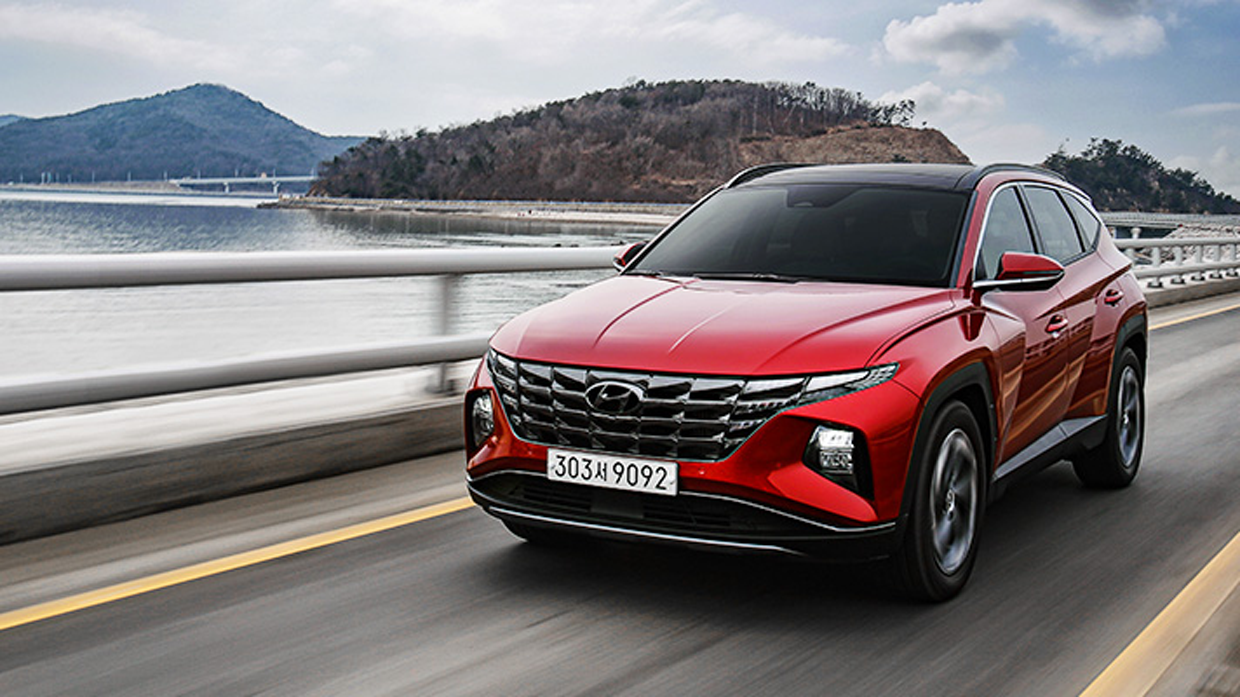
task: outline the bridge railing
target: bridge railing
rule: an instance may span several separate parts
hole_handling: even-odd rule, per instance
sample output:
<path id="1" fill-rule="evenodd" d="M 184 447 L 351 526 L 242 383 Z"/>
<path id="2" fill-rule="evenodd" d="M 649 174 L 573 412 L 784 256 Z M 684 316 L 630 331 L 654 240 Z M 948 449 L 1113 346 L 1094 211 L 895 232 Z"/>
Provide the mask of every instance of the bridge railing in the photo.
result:
<path id="1" fill-rule="evenodd" d="M 286 353 L 234 360 L 95 372 L 54 379 L 19 380 L 0 384 L 0 415 L 258 383 L 426 365 L 439 365 L 437 389 L 447 391 L 447 363 L 476 358 L 484 352 L 489 333 L 458 334 L 454 325 L 459 279 L 464 274 L 606 269 L 619 247 L 583 247 L 579 248 L 519 248 L 321 252 L 176 253 L 101 255 L 32 255 L 0 256 L 0 292 L 38 291 L 199 284 L 298 281 L 415 276 L 438 277 L 437 335 L 416 341 L 315 352 Z M 1157 289 L 1164 283 L 1240 276 L 1239 237 L 1115 240 L 1134 262 L 1136 275 Z"/>
<path id="2" fill-rule="evenodd" d="M 1114 240 L 1117 244 L 1134 263 L 1134 273 L 1138 278 L 1147 279 L 1147 285 L 1152 288 L 1163 288 L 1165 281 L 1176 285 L 1183 284 L 1189 279 L 1199 281 L 1210 279 L 1233 278 L 1240 275 L 1240 260 L 1237 256 L 1239 237 L 1209 237 L 1191 238 L 1130 239 Z"/>
<path id="3" fill-rule="evenodd" d="M 448 363 L 482 356 L 490 333 L 457 334 L 454 324 L 459 280 L 465 274 L 524 272 L 609 268 L 618 247 L 583 247 L 579 248 L 519 248 L 321 252 L 184 253 L 96 255 L 0 255 L 0 292 L 40 291 L 128 287 L 426 276 L 438 277 L 437 335 L 415 341 L 318 352 L 283 353 L 238 360 L 190 363 L 88 373 L 59 378 L 11 381 L 0 384 L 0 415 L 275 381 L 438 364 L 437 389 L 446 392 Z"/>

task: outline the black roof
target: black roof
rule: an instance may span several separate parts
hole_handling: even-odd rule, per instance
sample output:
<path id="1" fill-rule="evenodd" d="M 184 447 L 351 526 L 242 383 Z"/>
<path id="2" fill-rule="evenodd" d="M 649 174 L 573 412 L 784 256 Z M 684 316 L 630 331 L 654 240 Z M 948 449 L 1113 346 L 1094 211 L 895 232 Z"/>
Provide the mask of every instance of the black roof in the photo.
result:
<path id="1" fill-rule="evenodd" d="M 838 165 L 820 165 L 785 163 L 758 166 L 744 171 L 734 177 L 725 187 L 729 188 L 749 184 L 798 184 L 831 183 L 866 184 L 960 191 L 972 190 L 983 176 L 998 171 L 1014 171 L 1031 173 L 1062 180 L 1059 174 L 1046 169 L 1014 164 L 999 164 L 983 166 L 952 164 L 911 164 L 905 163 Z"/>

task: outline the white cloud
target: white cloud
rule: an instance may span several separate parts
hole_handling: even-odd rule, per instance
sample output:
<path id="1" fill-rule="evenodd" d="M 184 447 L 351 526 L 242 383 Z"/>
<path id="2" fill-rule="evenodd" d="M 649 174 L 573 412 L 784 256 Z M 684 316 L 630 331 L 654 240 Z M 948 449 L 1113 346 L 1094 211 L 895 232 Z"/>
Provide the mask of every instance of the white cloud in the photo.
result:
<path id="1" fill-rule="evenodd" d="M 917 118 L 935 123 L 942 122 L 949 122 L 964 118 L 976 118 L 1002 110 L 1005 103 L 1003 96 L 994 92 L 976 93 L 961 88 L 950 92 L 930 80 L 901 91 L 885 93 L 877 100 L 884 103 L 893 103 L 907 99 L 915 101 Z"/>
<path id="2" fill-rule="evenodd" d="M 1210 116 L 1231 113 L 1240 111 L 1240 102 L 1219 102 L 1217 103 L 1204 103 L 1192 105 L 1174 110 L 1172 113 L 1178 116 L 1187 116 L 1191 117 L 1204 116 Z"/>
<path id="3" fill-rule="evenodd" d="M 1218 191 L 1227 193 L 1240 199 L 1240 156 L 1233 155 L 1227 146 L 1220 146 L 1207 158 L 1190 155 L 1183 155 L 1172 158 L 1167 162 L 1167 167 L 1184 169 L 1198 173 Z"/>
<path id="4" fill-rule="evenodd" d="M 725 12 L 698 0 L 635 0 L 631 2 L 592 2 L 586 1 L 548 2 L 537 0 L 460 0 L 451 4 L 427 0 L 333 0 L 334 9 L 374 21 L 375 31 L 406 38 L 445 44 L 476 41 L 513 59 L 549 63 L 598 49 L 603 43 L 620 43 L 630 46 L 657 45 L 713 51 L 744 57 L 755 65 L 772 65 L 818 61 L 845 53 L 849 47 L 836 39 L 800 33 L 761 16 L 739 12 Z"/>
<path id="5" fill-rule="evenodd" d="M 1030 123 L 1009 123 L 995 124 L 987 122 L 977 121 L 942 129 L 975 163 L 1011 162 L 1031 164 L 1040 163 L 1058 147 L 1057 139 L 1042 126 Z"/>
<path id="6" fill-rule="evenodd" d="M 91 9 L 58 5 L 2 4 L 0 8 L 0 39 L 36 42 L 122 55 L 143 60 L 188 63 L 208 67 L 233 64 L 234 59 L 229 53 L 204 42 L 173 37 L 152 28 L 144 15 L 132 11 Z"/>
<path id="7" fill-rule="evenodd" d="M 932 15 L 918 16 L 907 21 L 893 20 L 887 26 L 883 41 L 885 50 L 898 61 L 934 63 L 945 73 L 980 73 L 1004 68 L 1017 57 L 1016 38 L 1031 26 L 1050 27 L 1055 40 L 1097 60 L 1127 56 L 1149 55 L 1165 45 L 1165 32 L 1159 21 L 1146 12 L 1147 3 L 1140 0 L 979 0 L 975 2 L 943 4 Z"/>

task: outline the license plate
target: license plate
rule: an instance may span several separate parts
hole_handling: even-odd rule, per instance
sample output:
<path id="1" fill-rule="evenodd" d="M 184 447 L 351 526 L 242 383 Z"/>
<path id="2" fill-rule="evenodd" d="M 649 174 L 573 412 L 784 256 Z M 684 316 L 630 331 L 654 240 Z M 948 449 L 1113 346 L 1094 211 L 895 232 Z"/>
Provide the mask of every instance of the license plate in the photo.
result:
<path id="1" fill-rule="evenodd" d="M 678 488 L 678 464 L 673 462 L 637 459 L 598 453 L 547 449 L 547 477 L 551 480 L 629 491 L 666 495 L 676 495 Z"/>

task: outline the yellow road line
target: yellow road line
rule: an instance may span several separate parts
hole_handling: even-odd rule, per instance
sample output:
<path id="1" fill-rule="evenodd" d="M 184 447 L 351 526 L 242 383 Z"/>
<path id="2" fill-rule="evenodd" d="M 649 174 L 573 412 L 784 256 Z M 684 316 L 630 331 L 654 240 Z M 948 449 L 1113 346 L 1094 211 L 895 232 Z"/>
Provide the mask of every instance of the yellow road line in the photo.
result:
<path id="1" fill-rule="evenodd" d="M 1237 534 L 1082 693 L 1080 697 L 1127 697 L 1147 694 L 1235 588 L 1240 585 L 1240 534 Z M 1239 309 L 1240 303 L 1152 325 L 1152 331 Z"/>
<path id="2" fill-rule="evenodd" d="M 473 505 L 468 496 L 313 535 L 161 573 L 0 614 L 0 632 L 9 629 L 177 585 L 276 559 L 393 529 L 466 509 Z"/>
<path id="3" fill-rule="evenodd" d="M 1086 689 L 1080 697 L 1126 697 L 1144 695 L 1150 690 L 1227 598 L 1240 583 L 1240 534 L 1237 534 L 1213 559 L 1099 676 Z"/>
<path id="4" fill-rule="evenodd" d="M 1240 309 L 1240 304 L 1219 308 L 1172 320 L 1170 320 L 1154 325 L 1149 329 L 1153 330 L 1161 329 L 1230 311 Z"/>

